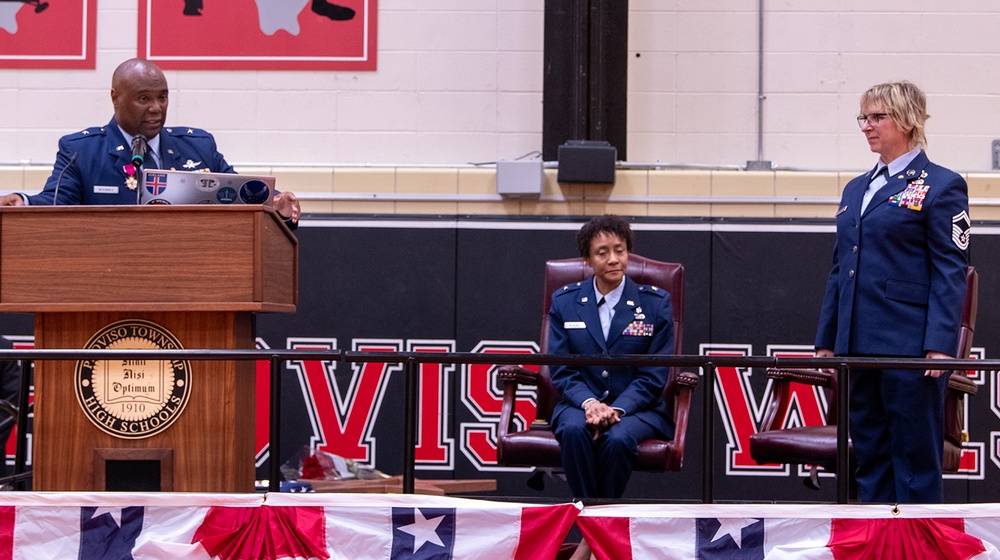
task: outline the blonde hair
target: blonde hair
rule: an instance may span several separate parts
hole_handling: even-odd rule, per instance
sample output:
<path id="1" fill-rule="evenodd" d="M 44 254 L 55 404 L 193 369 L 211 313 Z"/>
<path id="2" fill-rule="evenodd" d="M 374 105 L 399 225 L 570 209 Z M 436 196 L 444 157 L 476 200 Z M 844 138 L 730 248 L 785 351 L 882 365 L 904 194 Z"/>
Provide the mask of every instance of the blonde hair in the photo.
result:
<path id="1" fill-rule="evenodd" d="M 861 99 L 862 112 L 867 104 L 870 107 L 881 107 L 885 112 L 889 113 L 898 127 L 904 131 L 909 127 L 909 145 L 911 149 L 916 146 L 926 147 L 925 124 L 929 116 L 926 110 L 926 96 L 916 85 L 907 81 L 878 84 L 870 88 L 862 94 Z"/>

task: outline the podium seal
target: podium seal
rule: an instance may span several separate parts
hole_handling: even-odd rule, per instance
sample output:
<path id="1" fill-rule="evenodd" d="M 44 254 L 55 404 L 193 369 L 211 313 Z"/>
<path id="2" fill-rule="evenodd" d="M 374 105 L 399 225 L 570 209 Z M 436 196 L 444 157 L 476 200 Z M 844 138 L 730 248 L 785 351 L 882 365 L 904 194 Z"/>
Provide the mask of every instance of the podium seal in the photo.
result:
<path id="1" fill-rule="evenodd" d="M 150 437 L 168 428 L 182 413 L 189 399 L 191 367 L 188 360 L 151 360 L 137 358 L 133 359 L 118 359 L 82 360 L 77 362 L 75 379 L 76 393 L 79 404 L 92 423 L 107 434 L 124 439 L 140 439 Z M 123 320 L 108 325 L 95 334 L 88 342 L 84 349 L 137 350 L 160 350 L 183 349 L 176 337 L 163 327 L 145 320 Z"/>

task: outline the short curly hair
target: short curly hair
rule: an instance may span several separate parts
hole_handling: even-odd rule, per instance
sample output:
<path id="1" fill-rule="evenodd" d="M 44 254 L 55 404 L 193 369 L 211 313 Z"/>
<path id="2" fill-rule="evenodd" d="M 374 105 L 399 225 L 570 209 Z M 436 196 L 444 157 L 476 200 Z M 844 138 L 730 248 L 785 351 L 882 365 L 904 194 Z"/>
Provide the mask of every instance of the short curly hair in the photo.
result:
<path id="1" fill-rule="evenodd" d="M 586 258 L 590 256 L 591 241 L 602 232 L 615 235 L 625 241 L 627 250 L 631 253 L 634 245 L 634 234 L 628 221 L 618 215 L 607 214 L 591 218 L 579 231 L 577 235 L 578 248 L 581 257 Z"/>

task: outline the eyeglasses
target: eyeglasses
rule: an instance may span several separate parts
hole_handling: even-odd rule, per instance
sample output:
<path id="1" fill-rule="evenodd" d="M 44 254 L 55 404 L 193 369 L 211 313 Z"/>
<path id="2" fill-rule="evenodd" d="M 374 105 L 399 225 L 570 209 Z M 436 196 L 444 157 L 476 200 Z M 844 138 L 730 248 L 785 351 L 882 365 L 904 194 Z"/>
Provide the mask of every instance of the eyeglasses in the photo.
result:
<path id="1" fill-rule="evenodd" d="M 863 128 L 866 123 L 873 127 L 877 126 L 882 119 L 891 116 L 889 113 L 870 113 L 866 115 L 861 115 L 857 117 L 858 126 Z"/>

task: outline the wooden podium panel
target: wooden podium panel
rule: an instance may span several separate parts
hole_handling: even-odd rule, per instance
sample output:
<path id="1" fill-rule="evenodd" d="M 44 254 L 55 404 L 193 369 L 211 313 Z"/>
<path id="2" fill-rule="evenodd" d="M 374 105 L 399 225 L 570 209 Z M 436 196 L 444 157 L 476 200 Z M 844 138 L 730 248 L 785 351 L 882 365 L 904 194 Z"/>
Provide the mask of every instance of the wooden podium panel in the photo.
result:
<path id="1" fill-rule="evenodd" d="M 225 310 L 241 311 L 294 312 L 297 301 L 297 240 L 273 210 L 251 205 L 221 206 L 73 206 L 4 208 L 0 215 L 0 311 L 17 312 L 125 310 L 129 311 Z"/>
<path id="2" fill-rule="evenodd" d="M 253 312 L 293 312 L 297 301 L 297 241 L 273 210 L 250 206 L 174 206 L 7 208 L 0 210 L 0 312 L 35 312 L 35 347 L 42 349 L 84 349 L 102 330 L 122 320 L 129 324 L 150 323 L 172 336 L 185 349 L 254 349 Z M 91 387 L 92 401 L 97 382 L 77 374 L 84 362 L 42 359 L 35 364 L 35 412 L 33 441 L 33 489 L 41 491 L 93 491 L 106 489 L 100 477 L 109 461 L 126 461 L 115 466 L 161 461 L 158 488 L 171 491 L 250 492 L 254 491 L 254 362 L 191 360 L 185 381 L 187 402 L 164 429 L 147 436 L 116 435 L 84 408 L 81 387 Z M 143 344 L 118 339 L 116 349 L 144 348 Z M 105 369 L 126 365 L 104 359 Z M 164 362 L 150 362 L 149 368 L 162 370 Z"/>
<path id="3" fill-rule="evenodd" d="M 65 491 L 104 490 L 94 487 L 95 449 L 173 449 L 174 491 L 248 492 L 254 491 L 254 406 L 255 363 L 249 361 L 192 361 L 188 402 L 177 420 L 163 432 L 144 439 L 123 439 L 101 431 L 87 416 L 78 402 L 74 381 L 77 362 L 40 360 L 35 365 L 35 409 L 33 445 L 33 489 Z M 83 348 L 92 335 L 107 325 L 123 319 L 144 319 L 160 325 L 177 336 L 185 348 L 254 348 L 250 313 L 209 312 L 201 313 L 113 313 L 36 313 L 36 348 Z"/>

